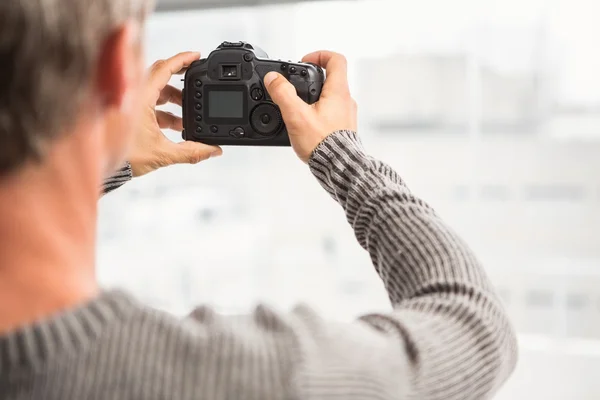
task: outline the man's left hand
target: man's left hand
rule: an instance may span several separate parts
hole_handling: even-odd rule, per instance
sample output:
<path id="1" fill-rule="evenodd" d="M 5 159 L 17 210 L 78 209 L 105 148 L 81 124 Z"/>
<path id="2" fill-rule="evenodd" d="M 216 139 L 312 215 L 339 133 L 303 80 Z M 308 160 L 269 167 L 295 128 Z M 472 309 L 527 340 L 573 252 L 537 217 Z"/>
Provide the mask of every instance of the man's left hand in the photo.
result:
<path id="1" fill-rule="evenodd" d="M 133 176 L 141 176 L 163 167 L 178 164 L 194 164 L 222 154 L 221 148 L 217 146 L 211 146 L 195 142 L 187 141 L 175 143 L 170 140 L 162 133 L 161 129 L 183 130 L 183 122 L 181 118 L 171 113 L 160 110 L 156 110 L 156 106 L 172 103 L 182 106 L 182 91 L 168 84 L 171 77 L 184 71 L 193 62 L 199 59 L 200 54 L 193 52 L 184 52 L 165 60 L 158 60 L 149 70 L 144 97 L 145 104 L 139 127 L 135 134 L 134 142 L 127 158 L 132 168 Z"/>

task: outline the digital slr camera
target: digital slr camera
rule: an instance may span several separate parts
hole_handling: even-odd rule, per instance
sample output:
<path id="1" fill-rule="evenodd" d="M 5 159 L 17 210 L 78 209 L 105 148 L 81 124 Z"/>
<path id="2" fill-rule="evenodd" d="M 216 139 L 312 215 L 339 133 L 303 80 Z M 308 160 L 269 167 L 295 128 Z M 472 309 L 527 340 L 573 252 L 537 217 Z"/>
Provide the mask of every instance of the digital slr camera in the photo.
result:
<path id="1" fill-rule="evenodd" d="M 205 59 L 198 60 L 191 64 L 185 74 L 183 94 L 183 139 L 214 145 L 274 146 L 289 146 L 290 142 L 279 107 L 273 103 L 262 81 L 269 71 L 279 72 L 295 86 L 298 96 L 308 104 L 313 104 L 319 99 L 325 79 L 323 69 L 315 64 L 299 63 L 270 60 L 264 51 L 246 42 L 224 42 Z"/>

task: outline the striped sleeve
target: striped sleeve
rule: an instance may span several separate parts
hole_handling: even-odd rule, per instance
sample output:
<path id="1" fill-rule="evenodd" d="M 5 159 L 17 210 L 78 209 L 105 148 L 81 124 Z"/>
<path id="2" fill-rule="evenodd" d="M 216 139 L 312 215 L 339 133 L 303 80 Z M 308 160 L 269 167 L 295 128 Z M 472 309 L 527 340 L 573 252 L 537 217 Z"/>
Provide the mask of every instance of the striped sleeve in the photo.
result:
<path id="1" fill-rule="evenodd" d="M 515 367 L 517 356 L 515 333 L 482 267 L 470 249 L 444 221 L 423 201 L 415 196 L 392 168 L 366 154 L 355 132 L 341 131 L 333 134 L 318 146 L 308 164 L 323 187 L 344 209 L 348 220 L 360 245 L 369 252 L 373 265 L 383 282 L 394 309 L 392 313 L 363 316 L 361 320 L 403 346 L 410 361 L 411 392 L 414 398 L 423 399 L 457 400 L 489 398 L 507 379 Z"/>
<path id="2" fill-rule="evenodd" d="M 105 180 L 102 186 L 102 194 L 104 195 L 120 187 L 132 179 L 132 171 L 130 163 L 126 161 L 125 165 L 118 170 L 110 177 Z"/>

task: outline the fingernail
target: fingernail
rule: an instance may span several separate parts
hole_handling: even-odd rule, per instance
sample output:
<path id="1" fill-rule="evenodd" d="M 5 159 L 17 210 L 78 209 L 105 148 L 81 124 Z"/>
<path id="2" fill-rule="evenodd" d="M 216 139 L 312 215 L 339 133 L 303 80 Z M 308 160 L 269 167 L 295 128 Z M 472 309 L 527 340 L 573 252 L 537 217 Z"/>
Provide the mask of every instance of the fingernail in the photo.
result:
<path id="1" fill-rule="evenodd" d="M 267 73 L 264 78 L 264 82 L 266 86 L 269 86 L 274 80 L 278 78 L 278 74 L 276 72 L 270 71 L 272 72 Z"/>
<path id="2" fill-rule="evenodd" d="M 222 155 L 222 150 L 218 149 L 220 150 L 216 150 L 210 153 L 210 158 L 214 158 L 218 157 Z"/>

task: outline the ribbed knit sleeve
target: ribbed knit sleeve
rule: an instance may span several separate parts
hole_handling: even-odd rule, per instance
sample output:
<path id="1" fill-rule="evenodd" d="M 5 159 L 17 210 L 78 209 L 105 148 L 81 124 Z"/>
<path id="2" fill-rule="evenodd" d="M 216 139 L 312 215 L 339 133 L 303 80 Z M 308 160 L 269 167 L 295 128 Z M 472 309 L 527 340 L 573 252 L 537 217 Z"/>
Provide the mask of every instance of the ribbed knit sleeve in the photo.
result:
<path id="1" fill-rule="evenodd" d="M 102 187 L 102 195 L 106 194 L 120 187 L 132 179 L 132 171 L 130 163 L 126 162 L 125 164 L 110 177 L 105 180 Z"/>
<path id="2" fill-rule="evenodd" d="M 426 203 L 411 193 L 397 173 L 386 164 L 367 155 L 354 132 L 342 131 L 331 136 L 316 149 L 310 161 L 310 168 L 323 187 L 344 209 L 358 241 L 369 253 L 375 269 L 383 281 L 395 311 L 389 314 L 377 314 L 360 318 L 403 346 L 410 360 L 412 397 L 420 399 L 485 399 L 506 380 L 514 368 L 518 356 L 514 331 L 478 260 L 467 245 L 458 236 Z"/>

